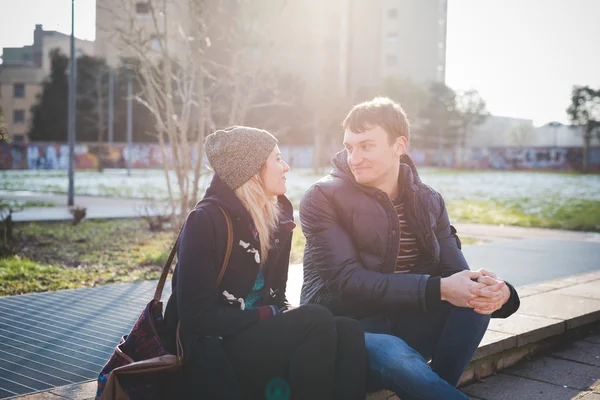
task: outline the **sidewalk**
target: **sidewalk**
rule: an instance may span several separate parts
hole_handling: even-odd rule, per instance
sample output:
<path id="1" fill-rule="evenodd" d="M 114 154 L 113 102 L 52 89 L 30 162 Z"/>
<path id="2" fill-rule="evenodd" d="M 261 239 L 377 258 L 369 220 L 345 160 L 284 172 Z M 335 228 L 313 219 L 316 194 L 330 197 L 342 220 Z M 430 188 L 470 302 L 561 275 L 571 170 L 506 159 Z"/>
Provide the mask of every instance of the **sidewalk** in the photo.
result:
<path id="1" fill-rule="evenodd" d="M 54 203 L 55 207 L 29 207 L 13 213 L 13 221 L 17 222 L 50 221 L 57 221 L 72 220 L 72 216 L 67 205 L 67 195 L 42 194 L 33 192 L 15 191 L 0 191 L 0 199 L 39 202 Z M 154 210 L 145 211 L 144 208 L 150 204 L 149 200 L 137 199 L 127 199 L 103 197 L 83 196 L 75 196 L 75 207 L 86 207 L 86 219 L 136 218 L 154 212 Z"/>
<path id="2" fill-rule="evenodd" d="M 550 399 L 557 400 L 566 399 L 600 400 L 600 325 L 596 324 L 582 331 L 582 338 L 563 343 L 531 359 L 527 359 L 516 365 L 504 371 L 462 388 L 462 391 L 474 400 L 510 400 L 514 399 L 543 400 Z"/>
<path id="3" fill-rule="evenodd" d="M 597 324 L 581 339 L 562 344 L 555 349 L 525 361 L 500 373 L 463 388 L 461 390 L 473 400 L 512 400 L 516 399 L 541 400 L 551 399 L 556 400 L 600 400 L 600 364 L 597 359 L 600 352 L 600 328 Z M 96 381 L 58 388 L 46 392 L 20 397 L 23 400 L 85 400 L 94 398 L 96 387 Z"/>
<path id="4" fill-rule="evenodd" d="M 92 399 L 95 388 L 95 375 L 109 356 L 120 335 L 127 333 L 147 299 L 151 297 L 156 282 L 142 282 L 130 284 L 117 284 L 93 288 L 0 298 L 0 362 L 4 365 L 0 373 L 0 397 L 18 393 L 30 393 L 36 390 L 45 390 L 22 398 L 30 400 L 55 399 Z M 465 384 L 484 379 L 483 383 L 472 384 L 464 387 L 464 392 L 477 398 L 487 400 L 529 398 L 558 399 L 564 397 L 533 396 L 529 391 L 559 390 L 557 382 L 564 382 L 570 389 L 563 392 L 570 396 L 583 394 L 590 395 L 586 399 L 593 400 L 594 381 L 584 380 L 581 376 L 598 380 L 600 352 L 597 336 L 592 336 L 563 349 L 557 348 L 539 364 L 526 363 L 504 373 L 485 378 L 542 352 L 573 339 L 578 330 L 589 332 L 590 324 L 596 324 L 594 330 L 597 335 L 600 318 L 600 271 L 525 286 L 518 289 L 522 298 L 521 309 L 507 320 L 493 320 L 482 342 L 461 381 Z M 379 394 L 369 399 L 387 399 L 389 395 Z M 564 375 L 552 382 L 551 373 Z M 168 287 L 163 295 L 163 300 L 168 297 Z M 565 365 L 572 369 L 562 371 Z M 59 378 L 66 387 L 60 387 Z M 541 376 L 547 380 L 539 383 Z M 69 380 L 77 384 L 67 385 Z M 522 387 L 523 392 L 513 390 Z"/>

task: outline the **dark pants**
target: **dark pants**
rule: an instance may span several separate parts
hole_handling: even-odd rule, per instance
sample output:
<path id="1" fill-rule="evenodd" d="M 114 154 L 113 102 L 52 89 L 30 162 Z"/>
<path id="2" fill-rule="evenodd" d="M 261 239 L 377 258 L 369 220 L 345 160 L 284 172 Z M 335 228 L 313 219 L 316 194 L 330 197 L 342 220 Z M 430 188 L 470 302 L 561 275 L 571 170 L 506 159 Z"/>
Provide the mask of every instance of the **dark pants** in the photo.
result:
<path id="1" fill-rule="evenodd" d="M 312 399 L 357 399 L 364 400 L 366 392 L 366 353 L 364 345 L 364 332 L 359 322 L 346 318 L 334 318 L 328 310 L 321 306 L 306 305 L 260 322 L 237 334 L 223 339 L 222 346 L 232 367 L 245 399 L 288 399 L 293 396 L 293 400 Z"/>
<path id="2" fill-rule="evenodd" d="M 361 320 L 366 331 L 380 335 L 366 334 L 366 342 L 369 364 L 369 382 L 370 390 L 388 389 L 392 390 L 403 399 L 467 398 L 454 388 L 475 352 L 488 326 L 490 317 L 475 313 L 472 309 L 455 307 L 445 302 L 441 308 L 431 312 L 404 312 L 391 315 L 370 317 Z M 427 365 L 427 360 L 431 360 L 431 364 Z"/>

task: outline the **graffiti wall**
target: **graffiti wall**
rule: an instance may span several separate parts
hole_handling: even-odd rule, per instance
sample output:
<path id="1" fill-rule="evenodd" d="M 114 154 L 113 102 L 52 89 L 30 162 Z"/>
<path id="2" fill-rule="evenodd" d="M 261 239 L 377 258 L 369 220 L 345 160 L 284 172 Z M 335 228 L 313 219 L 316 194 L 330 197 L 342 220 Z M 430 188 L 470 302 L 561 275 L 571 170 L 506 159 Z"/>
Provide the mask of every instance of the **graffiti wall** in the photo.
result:
<path id="1" fill-rule="evenodd" d="M 418 166 L 439 166 L 450 168 L 521 170 L 542 170 L 575 171 L 581 170 L 583 165 L 583 148 L 565 147 L 528 147 L 526 148 L 487 148 L 454 150 L 413 150 L 408 153 Z M 158 144 L 137 144 L 132 146 L 130 155 L 126 144 L 114 144 L 110 146 L 94 144 L 80 144 L 75 146 L 75 169 L 126 168 L 130 158 L 133 168 L 160 168 L 164 162 L 171 163 L 171 150 L 166 148 L 166 161 Z M 0 170 L 19 169 L 38 169 L 63 170 L 68 168 L 68 146 L 64 144 L 47 143 L 43 144 L 11 144 L 1 143 L 0 148 Z M 313 146 L 281 146 L 282 156 L 293 167 L 311 167 L 315 156 Z M 590 171 L 600 172 L 600 146 L 589 150 Z M 330 159 L 338 149 L 324 148 L 318 162 L 323 166 L 329 165 Z M 194 152 L 191 157 L 193 163 L 197 162 L 198 154 Z"/>

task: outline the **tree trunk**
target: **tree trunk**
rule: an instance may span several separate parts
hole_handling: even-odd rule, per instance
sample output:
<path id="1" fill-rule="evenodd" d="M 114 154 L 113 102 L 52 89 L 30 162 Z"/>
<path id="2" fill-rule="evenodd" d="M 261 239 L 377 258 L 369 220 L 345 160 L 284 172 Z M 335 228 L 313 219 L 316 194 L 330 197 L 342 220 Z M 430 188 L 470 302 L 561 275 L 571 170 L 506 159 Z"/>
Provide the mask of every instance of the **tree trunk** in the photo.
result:
<path id="1" fill-rule="evenodd" d="M 583 157 L 583 173 L 587 173 L 589 169 L 589 156 L 592 136 L 592 132 L 587 132 L 587 130 L 584 134 L 584 138 Z"/>

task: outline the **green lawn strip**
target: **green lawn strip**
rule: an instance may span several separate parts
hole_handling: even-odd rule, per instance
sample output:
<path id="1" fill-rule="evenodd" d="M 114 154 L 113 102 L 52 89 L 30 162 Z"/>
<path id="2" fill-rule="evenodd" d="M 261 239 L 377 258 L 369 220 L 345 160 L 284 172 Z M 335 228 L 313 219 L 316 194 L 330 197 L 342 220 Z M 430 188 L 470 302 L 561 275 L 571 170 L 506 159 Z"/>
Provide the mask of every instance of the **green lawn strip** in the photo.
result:
<path id="1" fill-rule="evenodd" d="M 600 232 L 600 200 L 572 199 L 567 202 L 560 202 L 560 199 L 548 198 L 532 204 L 530 199 L 520 199 L 502 202 L 492 201 L 454 200 L 447 203 L 449 215 L 453 221 L 467 222 L 485 224 L 499 224 L 529 227 L 549 228 L 596 232 Z"/>
<path id="2" fill-rule="evenodd" d="M 13 295 L 87 287 L 91 287 L 108 283 L 123 282 L 129 282 L 143 280 L 157 279 L 159 275 L 157 269 L 146 266 L 135 269 L 122 269 L 114 267 L 78 267 L 78 268 L 40 264 L 34 261 L 16 256 L 0 259 L 0 296 Z"/>
<path id="3" fill-rule="evenodd" d="M 115 282 L 129 282 L 139 280 L 157 279 L 175 238 L 173 232 L 151 232 L 142 219 L 130 220 L 95 220 L 85 221 L 75 226 L 68 222 L 28 223 L 16 224 L 15 231 L 20 238 L 22 247 L 17 256 L 0 259 L 0 295 L 10 295 L 34 292 L 91 286 Z"/>
<path id="4" fill-rule="evenodd" d="M 12 208 L 13 210 L 17 210 L 22 208 L 45 207 L 43 208 L 51 207 L 55 207 L 56 203 L 52 202 L 40 201 L 28 201 L 22 200 L 4 199 L 0 199 L 0 207 L 5 209 Z"/>
<path id="5" fill-rule="evenodd" d="M 171 232 L 151 232 L 144 221 L 140 219 L 126 219 L 124 220 L 87 220 L 75 226 L 68 222 L 29 223 L 16 225 L 15 230 L 22 236 L 22 240 L 25 245 L 21 251 L 20 255 L 40 263 L 73 267 L 108 267 L 135 268 L 141 265 L 159 265 L 166 259 L 175 235 Z"/>

